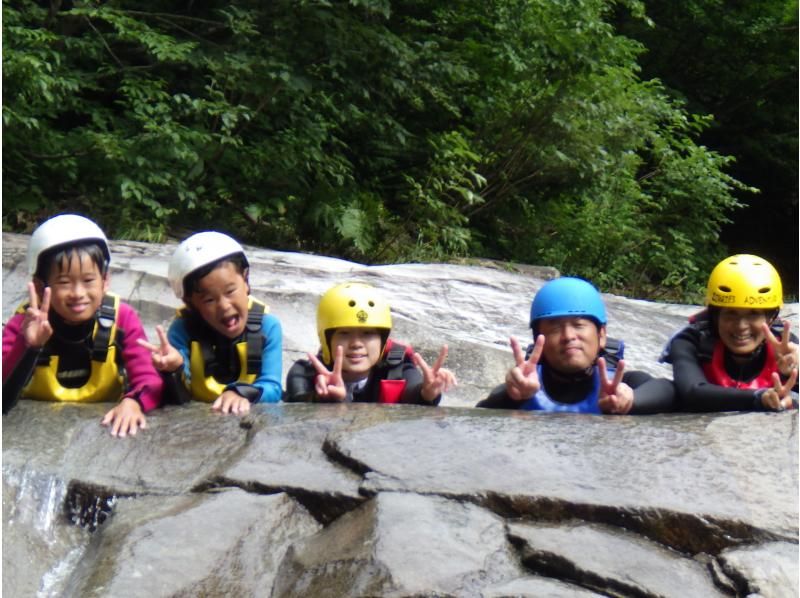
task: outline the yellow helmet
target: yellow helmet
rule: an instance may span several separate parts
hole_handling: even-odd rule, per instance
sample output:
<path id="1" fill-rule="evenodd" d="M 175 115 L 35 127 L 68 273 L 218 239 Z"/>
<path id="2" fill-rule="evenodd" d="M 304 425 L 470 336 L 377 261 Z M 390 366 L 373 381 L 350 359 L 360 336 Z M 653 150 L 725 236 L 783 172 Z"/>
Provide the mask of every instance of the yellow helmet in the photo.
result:
<path id="1" fill-rule="evenodd" d="M 722 260 L 713 270 L 709 278 L 706 296 L 706 306 L 758 309 L 780 309 L 782 305 L 782 284 L 776 269 L 766 260 L 754 255 L 738 254 Z"/>
<path id="2" fill-rule="evenodd" d="M 384 344 L 392 325 L 391 316 L 389 304 L 374 287 L 363 283 L 348 282 L 334 286 L 323 295 L 319 303 L 317 313 L 317 330 L 322 349 L 323 362 L 331 364 L 330 333 L 337 328 L 372 328 L 385 331 Z"/>

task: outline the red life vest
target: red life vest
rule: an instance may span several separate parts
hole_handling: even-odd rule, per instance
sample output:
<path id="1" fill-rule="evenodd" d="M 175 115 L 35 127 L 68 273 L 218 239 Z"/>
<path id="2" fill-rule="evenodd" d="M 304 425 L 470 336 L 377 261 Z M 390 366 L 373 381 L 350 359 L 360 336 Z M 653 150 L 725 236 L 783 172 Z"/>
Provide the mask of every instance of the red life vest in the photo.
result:
<path id="1" fill-rule="evenodd" d="M 774 350 L 770 343 L 765 344 L 766 356 L 764 366 L 757 376 L 746 382 L 733 379 L 726 371 L 724 365 L 724 357 L 725 347 L 721 341 L 716 341 L 711 360 L 701 364 L 707 380 L 714 384 L 726 387 L 755 390 L 762 388 L 769 388 L 773 387 L 772 372 L 779 372 Z"/>
<path id="2" fill-rule="evenodd" d="M 387 375 L 385 379 L 380 380 L 380 385 L 378 403 L 393 404 L 399 402 L 406 385 L 402 375 L 403 365 L 406 359 L 410 359 L 414 352 L 412 346 L 407 346 L 394 342 L 388 338 L 386 344 L 384 351 L 384 360 L 388 367 Z"/>

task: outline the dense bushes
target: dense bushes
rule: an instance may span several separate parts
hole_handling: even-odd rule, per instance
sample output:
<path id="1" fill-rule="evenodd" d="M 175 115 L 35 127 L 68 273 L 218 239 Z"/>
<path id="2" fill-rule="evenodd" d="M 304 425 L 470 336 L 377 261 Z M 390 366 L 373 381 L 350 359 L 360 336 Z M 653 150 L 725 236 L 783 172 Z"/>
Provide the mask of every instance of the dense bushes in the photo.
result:
<path id="1" fill-rule="evenodd" d="M 93 215 L 112 236 L 155 240 L 201 227 L 220 228 L 254 244 L 335 254 L 365 262 L 444 259 L 473 255 L 554 265 L 566 273 L 588 276 L 606 289 L 654 297 L 685 297 L 696 290 L 724 249 L 718 244 L 718 230 L 737 204 L 731 191 L 743 186 L 723 172 L 729 159 L 695 143 L 708 119 L 691 114 L 655 80 L 641 80 L 637 61 L 644 47 L 614 31 L 612 10 L 643 19 L 641 2 L 489 0 L 391 2 L 387 0 L 277 1 L 52 3 L 4 2 L 3 107 L 4 229 L 29 230 L 42 216 L 65 208 Z"/>

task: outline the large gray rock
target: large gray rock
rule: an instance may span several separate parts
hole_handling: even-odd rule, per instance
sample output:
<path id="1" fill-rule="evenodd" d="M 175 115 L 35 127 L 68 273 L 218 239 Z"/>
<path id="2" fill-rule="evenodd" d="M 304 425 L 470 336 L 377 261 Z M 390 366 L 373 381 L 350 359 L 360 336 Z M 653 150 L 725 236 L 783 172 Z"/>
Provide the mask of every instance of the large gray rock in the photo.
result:
<path id="1" fill-rule="evenodd" d="M 619 417 L 513 415 L 489 410 L 365 405 L 257 405 L 246 418 L 215 415 L 203 403 L 161 410 L 149 416 L 149 428 L 134 437 L 111 439 L 99 424 L 104 406 L 57 405 L 23 400 L 3 421 L 3 591 L 9 595 L 76 596 L 136 595 L 413 596 L 585 595 L 589 592 L 615 596 L 704 595 L 729 590 L 771 596 L 791 595 L 797 580 L 797 414 Z M 668 591 L 670 577 L 682 580 L 674 592 Z M 32 440 L 41 439 L 45 450 L 38 454 Z M 756 465 L 758 452 L 769 457 Z"/>
<path id="2" fill-rule="evenodd" d="M 598 417 L 504 412 L 469 409 L 502 379 L 511 359 L 507 337 L 530 338 L 526 325 L 531 295 L 554 273 L 459 265 L 408 265 L 367 267 L 335 259 L 249 248 L 253 294 L 267 301 L 284 326 L 284 373 L 293 360 L 317 349 L 314 319 L 317 299 L 328 287 L 347 278 L 370 282 L 386 291 L 394 311 L 395 335 L 433 359 L 443 342 L 451 347 L 449 363 L 461 382 L 439 407 L 356 405 L 258 405 L 243 418 L 213 414 L 204 403 L 163 409 L 148 415 L 148 429 L 125 439 L 113 439 L 99 423 L 107 405 L 62 405 L 23 401 L 3 421 L 3 593 L 12 596 L 231 596 L 644 596 L 738 594 L 797 595 L 798 478 L 797 413 Z M 179 305 L 166 284 L 167 261 L 175 246 L 113 242 L 113 289 L 140 312 L 148 332 L 169 321 Z M 664 341 L 697 307 L 655 304 L 606 295 L 611 318 L 610 335 L 626 338 L 629 366 L 669 377 L 669 369 L 655 362 Z M 25 236 L 3 234 L 3 316 L 6 320 L 26 295 Z"/>

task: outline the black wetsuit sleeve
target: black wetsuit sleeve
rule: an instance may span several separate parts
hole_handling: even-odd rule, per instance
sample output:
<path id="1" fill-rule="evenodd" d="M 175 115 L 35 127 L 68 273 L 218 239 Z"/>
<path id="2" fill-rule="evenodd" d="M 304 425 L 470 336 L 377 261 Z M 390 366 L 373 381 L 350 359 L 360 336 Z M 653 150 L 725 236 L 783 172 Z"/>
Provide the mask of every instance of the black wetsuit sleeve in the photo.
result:
<path id="1" fill-rule="evenodd" d="M 673 411 L 675 404 L 675 388 L 672 381 L 662 378 L 656 378 L 644 372 L 638 371 L 632 371 L 624 373 L 622 381 L 634 390 L 634 400 L 630 415 L 659 413 Z"/>
<path id="2" fill-rule="evenodd" d="M 505 384 L 500 384 L 492 390 L 487 398 L 482 400 L 475 405 L 476 408 L 509 409 L 519 409 L 521 402 L 513 400 L 507 393 Z"/>
<path id="3" fill-rule="evenodd" d="M 191 394 L 184 383 L 182 376 L 183 367 L 174 372 L 168 373 L 162 372 L 161 375 L 163 382 L 163 397 L 162 402 L 165 404 L 184 404 L 190 402 L 192 398 Z"/>
<path id="4" fill-rule="evenodd" d="M 692 330 L 688 329 L 672 340 L 669 348 L 673 369 L 673 376 L 677 399 L 676 408 L 681 411 L 700 412 L 764 410 L 756 390 L 725 387 L 708 382 L 700 364 L 698 356 L 698 339 Z"/>
<path id="5" fill-rule="evenodd" d="M 19 399 L 23 388 L 27 385 L 31 378 L 34 371 L 40 350 L 36 349 L 27 348 L 17 363 L 13 370 L 4 381 L 2 389 L 2 410 L 3 414 L 7 413 L 15 406 Z"/>
<path id="6" fill-rule="evenodd" d="M 402 377 L 406 384 L 399 402 L 406 404 L 415 404 L 432 406 L 438 405 L 441 400 L 441 395 L 437 396 L 433 401 L 427 401 L 422 397 L 421 392 L 423 381 L 422 373 L 417 368 L 409 358 L 405 358 L 403 365 Z"/>
<path id="7" fill-rule="evenodd" d="M 284 402 L 306 402 L 319 401 L 314 390 L 314 382 L 316 371 L 312 363 L 308 360 L 296 360 L 287 374 L 286 387 L 283 398 Z"/>

